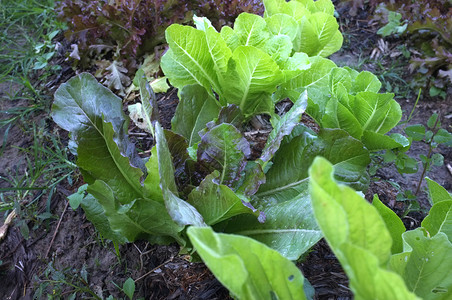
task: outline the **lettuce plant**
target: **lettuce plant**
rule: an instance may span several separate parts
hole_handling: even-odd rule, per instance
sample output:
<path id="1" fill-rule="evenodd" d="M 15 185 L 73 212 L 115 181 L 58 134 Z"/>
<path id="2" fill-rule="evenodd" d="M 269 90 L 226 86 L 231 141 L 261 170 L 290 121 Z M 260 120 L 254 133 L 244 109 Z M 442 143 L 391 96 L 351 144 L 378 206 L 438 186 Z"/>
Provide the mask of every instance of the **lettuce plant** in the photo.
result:
<path id="1" fill-rule="evenodd" d="M 88 195 L 81 203 L 88 217 L 106 237 L 119 242 L 129 242 L 143 238 L 156 243 L 176 242 L 186 246 L 185 228 L 190 225 L 210 226 L 228 233 L 237 233 L 263 242 L 290 259 L 297 259 L 322 237 L 312 212 L 308 187 L 309 178 L 308 169 L 317 154 L 326 157 L 335 167 L 335 179 L 364 192 L 368 184 L 369 149 L 385 149 L 389 143 L 400 145 L 382 134 L 392 127 L 398 112 L 391 95 L 377 93 L 381 84 L 371 73 L 336 67 L 331 61 L 320 56 L 309 57 L 297 44 L 316 43 L 314 55 L 328 55 L 340 41 L 336 26 L 329 26 L 333 10 L 330 1 L 308 1 L 290 2 L 265 0 L 266 13 L 264 18 L 246 13 L 240 15 L 232 28 L 226 26 L 217 32 L 205 18 L 195 18 L 196 28 L 178 25 L 169 26 L 166 33 L 170 48 L 162 60 L 162 67 L 179 91 L 180 101 L 172 122 L 172 130 L 163 130 L 158 122 L 155 96 L 143 78 L 139 83 L 142 106 L 133 113 L 142 115 L 143 125 L 154 137 L 156 144 L 151 150 L 151 157 L 147 160 L 139 158 L 126 133 L 129 120 L 122 111 L 121 100 L 87 74 L 81 74 L 61 86 L 56 93 L 52 112 L 55 122 L 70 132 L 78 157 L 77 163 L 88 185 Z M 250 160 L 250 145 L 241 131 L 242 125 L 248 118 L 259 112 L 271 113 L 273 128 L 258 160 Z M 273 104 L 286 95 L 294 102 L 292 107 L 282 118 L 273 113 Z M 306 108 L 323 127 L 317 134 L 299 123 Z M 312 25 L 316 38 L 304 40 L 300 32 Z M 377 137 L 366 144 L 365 135 L 373 135 Z M 347 118 L 360 126 L 347 126 Z M 320 22 L 329 30 L 319 30 Z M 336 118 L 333 108 L 335 104 L 338 108 Z M 328 91 L 335 95 L 327 98 Z M 327 117 L 339 120 L 334 122 Z"/>
<path id="2" fill-rule="evenodd" d="M 369 163 L 369 154 L 360 142 L 339 129 L 325 129 L 316 134 L 304 126 L 297 125 L 306 106 L 306 92 L 274 126 L 261 157 L 256 161 L 248 161 L 250 146 L 239 130 L 233 125 L 240 114 L 238 108 L 219 109 L 217 102 L 206 103 L 206 91 L 199 86 L 184 87 L 178 112 L 182 112 L 186 122 L 177 118 L 182 116 L 177 113 L 173 121 L 175 132 L 162 129 L 153 110 L 154 97 L 142 82 L 144 120 L 152 127 L 156 144 L 151 150 L 151 157 L 147 160 L 140 159 L 125 133 L 128 121 L 122 110 L 121 100 L 100 84 L 90 74 L 81 74 L 61 86 L 56 93 L 52 112 L 54 120 L 63 128 L 71 132 L 71 138 L 78 155 L 77 163 L 88 185 L 88 195 L 80 202 L 87 216 L 105 237 L 120 242 L 129 242 L 143 238 L 155 243 L 166 243 L 177 240 L 182 246 L 186 244 L 185 227 L 189 225 L 204 226 L 216 226 L 229 233 L 237 233 L 252 237 L 265 243 L 291 259 L 296 259 L 322 237 L 314 219 L 307 190 L 308 176 L 307 170 L 314 157 L 319 154 L 328 157 L 337 166 L 336 178 L 364 190 L 368 179 L 366 168 Z M 184 128 L 178 122 L 185 122 Z"/>
<path id="3" fill-rule="evenodd" d="M 409 145 L 408 140 L 398 135 L 391 137 L 383 135 L 397 125 L 401 118 L 402 114 L 400 106 L 393 98 L 395 94 L 389 93 L 379 93 L 382 84 L 375 75 L 366 71 L 358 72 L 347 67 L 339 68 L 330 60 L 320 57 L 309 58 L 311 66 L 280 86 L 277 94 L 277 98 L 288 97 L 295 100 L 303 91 L 308 91 L 309 99 L 307 113 L 314 118 L 321 127 L 328 128 L 340 128 L 346 131 L 353 137 L 362 141 L 368 149 L 373 151 L 403 147 Z"/>
<path id="4" fill-rule="evenodd" d="M 222 105 L 233 104 L 238 105 L 246 118 L 261 113 L 273 114 L 274 102 L 271 97 L 277 87 L 296 75 L 308 65 L 307 54 L 327 56 L 340 49 L 342 42 L 342 36 L 338 30 L 338 25 L 333 15 L 335 9 L 330 1 L 292 1 L 287 3 L 283 0 L 264 1 L 265 13 L 264 17 L 247 13 L 240 14 L 232 27 L 224 26 L 218 32 L 206 18 L 196 19 L 196 28 L 174 24 L 167 29 L 165 35 L 170 48 L 162 58 L 161 67 L 172 85 L 180 89 L 186 85 L 197 84 L 203 86 L 210 95 L 217 95 Z"/>
<path id="5" fill-rule="evenodd" d="M 403 223 L 394 212 L 387 207 L 375 196 L 373 204 L 369 203 L 349 187 L 337 184 L 333 178 L 333 167 L 326 159 L 319 157 L 314 160 L 309 172 L 311 177 L 310 188 L 314 213 L 325 237 L 350 279 L 350 286 L 356 299 L 449 299 L 452 294 L 452 253 L 451 222 L 452 196 L 442 187 L 428 178 L 429 195 L 433 205 L 428 216 L 423 221 L 420 228 L 406 232 Z M 214 274 L 238 299 L 312 299 L 309 282 L 305 281 L 297 268 L 286 258 L 256 241 L 247 237 L 214 233 L 210 228 L 189 227 L 188 234 L 199 255 Z"/>
<path id="6" fill-rule="evenodd" d="M 296 260 L 324 235 L 344 267 L 357 299 L 417 299 L 415 295 L 429 299 L 446 299 L 452 290 L 451 276 L 450 213 L 452 200 L 447 192 L 429 181 L 434 206 L 420 228 L 406 233 L 399 218 L 376 198 L 372 207 L 351 189 L 366 190 L 369 180 L 367 169 L 370 162 L 369 151 L 405 147 L 410 143 L 401 136 L 384 136 L 400 119 L 400 108 L 391 95 L 378 93 L 382 85 L 373 74 L 339 67 L 323 56 L 333 53 L 342 41 L 331 21 L 333 9 L 330 1 L 284 1 L 270 0 L 264 2 L 266 10 L 264 17 L 243 13 L 237 19 L 233 28 L 225 26 L 218 33 L 206 18 L 195 18 L 196 28 L 172 24 L 165 33 L 170 47 L 162 60 L 162 67 L 172 84 L 178 88 L 180 100 L 170 129 L 163 129 L 159 123 L 155 96 L 144 78 L 138 79 L 142 104 L 134 112 L 155 140 L 149 159 L 140 158 L 127 135 L 129 119 L 122 110 L 122 101 L 88 74 L 80 74 L 58 88 L 52 110 L 53 121 L 70 133 L 72 149 L 77 153 L 77 163 L 87 184 L 87 195 L 78 199 L 88 218 L 105 238 L 122 243 L 143 239 L 160 244 L 178 242 L 182 247 L 194 248 L 219 279 L 236 297 L 250 299 L 302 299 L 309 288 L 302 275 L 288 260 Z M 250 159 L 250 145 L 242 131 L 244 122 L 258 113 L 270 113 L 273 128 L 260 156 L 255 160 Z M 287 96 L 294 104 L 284 116 L 274 114 L 274 104 Z M 299 123 L 306 110 L 322 127 L 316 132 Z M 274 270 L 275 261 L 288 268 Z M 429 275 L 432 269 L 438 270 L 437 276 Z M 428 278 L 423 286 L 419 284 L 421 278 Z M 233 266 L 239 272 L 229 272 Z"/>
<path id="7" fill-rule="evenodd" d="M 331 1 L 300 1 L 268 0 L 264 2 L 265 10 L 264 17 L 245 13 L 239 15 L 232 28 L 224 25 L 219 33 L 206 18 L 195 18 L 196 28 L 174 24 L 165 31 L 169 49 L 162 59 L 161 66 L 172 85 L 182 90 L 184 86 L 196 84 L 204 87 L 211 98 L 218 98 L 221 105 L 236 104 L 247 118 L 262 113 L 274 115 L 274 104 L 287 97 L 295 102 L 304 91 L 308 91 L 309 103 L 307 111 L 323 128 L 342 128 L 355 138 L 362 140 L 369 150 L 376 150 L 406 147 L 409 140 L 391 138 L 384 135 L 401 120 L 401 110 L 393 95 L 378 93 L 381 87 L 380 81 L 370 72 L 358 72 L 348 68 L 339 68 L 330 60 L 323 58 L 338 50 L 342 44 L 342 36 L 338 29 L 338 25 L 333 15 L 334 7 Z"/>
<path id="8" fill-rule="evenodd" d="M 315 217 L 328 243 L 342 265 L 350 280 L 350 286 L 357 299 L 449 299 L 452 295 L 452 245 L 450 216 L 452 197 L 446 190 L 433 181 L 428 180 L 429 194 L 433 205 L 428 215 L 417 229 L 405 232 L 405 228 L 397 215 L 386 207 L 376 198 L 373 206 L 350 188 L 336 183 L 331 176 L 333 171 L 331 164 L 322 158 L 317 158 L 310 170 L 312 201 Z"/>

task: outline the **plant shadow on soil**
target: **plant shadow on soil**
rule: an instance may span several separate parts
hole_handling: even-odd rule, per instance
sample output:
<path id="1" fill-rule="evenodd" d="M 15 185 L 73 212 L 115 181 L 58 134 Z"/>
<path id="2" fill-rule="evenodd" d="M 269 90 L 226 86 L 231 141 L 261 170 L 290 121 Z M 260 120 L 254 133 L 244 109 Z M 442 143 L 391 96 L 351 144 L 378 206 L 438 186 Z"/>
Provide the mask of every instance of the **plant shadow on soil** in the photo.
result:
<path id="1" fill-rule="evenodd" d="M 46 298 L 48 293 L 57 299 L 66 298 L 77 291 L 77 299 L 96 298 L 89 290 L 100 298 L 111 295 L 118 299 L 126 297 L 115 284 L 121 286 L 128 277 L 136 280 L 136 296 L 148 299 L 231 299 L 228 292 L 215 278 L 203 264 L 190 262 L 179 256 L 177 246 L 157 246 L 141 241 L 119 247 L 120 254 L 118 258 L 111 242 L 102 240 L 91 223 L 87 221 L 81 209 L 74 211 L 68 206 L 66 196 L 75 191 L 75 187 L 61 183 L 50 201 L 52 214 L 59 217 L 43 222 L 39 228 L 31 231 L 29 239 L 24 239 L 18 227 L 11 227 L 4 241 L 0 243 L 0 299 L 31 299 L 42 291 L 39 297 Z M 299 266 L 316 291 L 316 299 L 352 299 L 352 294 L 348 287 L 348 280 L 340 265 L 326 243 L 322 240 L 307 255 Z M 387 181 L 399 182 L 403 189 L 415 190 L 421 172 L 407 176 L 401 176 L 393 166 L 380 169 L 377 174 L 381 179 L 372 184 L 367 195 L 369 199 L 375 192 L 383 202 L 401 215 L 405 207 L 395 200 L 397 192 Z M 379 37 L 368 32 L 377 30 L 357 21 L 350 22 L 345 31 L 360 43 L 344 49 L 332 58 L 339 64 L 353 65 L 356 61 L 349 60 L 359 56 L 356 50 L 369 56 Z M 16 166 L 20 166 L 23 161 L 23 154 L 12 145 L 26 148 L 32 143 L 31 138 L 25 137 L 19 127 L 13 126 L 10 130 L 5 151 L 0 158 L 1 176 L 5 176 Z M 451 99 L 439 101 L 420 102 L 410 123 L 425 123 L 433 112 L 440 112 L 444 115 L 451 115 Z M 164 127 L 169 128 L 171 119 L 178 101 L 174 91 L 158 97 L 161 120 Z M 452 176 L 445 166 L 435 168 L 427 175 L 448 189 L 452 189 Z M 404 220 L 408 230 L 418 226 L 424 216 L 420 213 L 416 213 Z M 405 116 L 409 114 L 413 107 L 415 99 L 399 99 Z M 425 144 L 416 143 L 408 154 L 415 157 L 428 151 Z M 452 162 L 452 148 L 441 148 L 437 150 L 444 155 L 445 164 Z M 419 197 L 423 208 L 428 206 L 426 196 Z M 444 120 L 443 127 L 448 129 L 452 122 L 450 118 Z M 372 70 L 372 63 L 362 66 Z M 33 221 L 28 221 L 28 226 L 33 227 Z M 35 118 L 46 118 L 43 114 Z M 4 183 L 0 183 L 0 187 L 6 187 Z"/>

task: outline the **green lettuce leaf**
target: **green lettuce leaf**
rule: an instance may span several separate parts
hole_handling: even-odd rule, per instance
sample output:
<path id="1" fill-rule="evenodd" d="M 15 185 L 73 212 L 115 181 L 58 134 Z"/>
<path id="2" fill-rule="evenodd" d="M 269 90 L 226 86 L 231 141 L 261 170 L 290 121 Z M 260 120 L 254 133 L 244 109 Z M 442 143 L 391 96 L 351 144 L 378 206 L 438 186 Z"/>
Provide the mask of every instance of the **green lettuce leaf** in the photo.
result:
<path id="1" fill-rule="evenodd" d="M 149 131 L 154 135 L 153 128 L 153 124 L 159 120 L 158 106 L 156 96 L 153 90 L 149 84 L 147 80 L 145 75 L 139 78 L 139 87 L 140 95 L 142 106 L 142 110 L 143 118 L 146 124 Z"/>
<path id="2" fill-rule="evenodd" d="M 166 38 L 170 48 L 161 59 L 161 67 L 172 85 L 180 89 L 184 86 L 194 84 L 202 85 L 209 92 L 212 86 L 217 92 L 221 94 L 221 88 L 219 84 L 218 74 L 214 67 L 216 65 L 221 65 L 230 53 L 230 51 L 226 44 L 221 45 L 219 40 L 216 48 L 212 50 L 212 45 L 208 43 L 205 32 L 189 26 L 184 26 L 177 24 L 173 24 L 167 28 L 165 32 Z"/>
<path id="3" fill-rule="evenodd" d="M 209 95 L 203 87 L 198 85 L 184 86 L 180 94 L 180 101 L 178 105 L 174 116 L 171 123 L 173 131 L 185 137 L 189 147 L 190 147 L 199 142 L 201 138 L 198 133 L 200 131 L 205 127 L 207 123 L 218 116 L 220 109 L 219 104 L 213 96 Z"/>
<path id="4" fill-rule="evenodd" d="M 286 14 L 278 13 L 280 14 L 275 14 L 265 19 L 267 27 L 274 36 L 281 35 L 285 35 L 289 37 L 293 41 L 297 35 L 298 30 L 298 26 L 296 20 L 292 17 Z"/>
<path id="5" fill-rule="evenodd" d="M 309 68 L 306 68 L 297 72 L 295 77 L 292 77 L 284 82 L 279 89 L 277 94 L 279 98 L 288 97 L 294 102 L 300 97 L 301 93 L 307 90 L 309 99 L 307 113 L 313 117 L 319 124 L 321 117 L 320 113 L 323 113 L 324 109 L 329 98 L 330 93 L 329 89 L 324 87 L 329 86 L 329 76 L 332 69 L 336 67 L 335 63 L 330 60 L 318 56 L 309 58 Z"/>
<path id="6" fill-rule="evenodd" d="M 429 198 L 432 204 L 434 204 L 438 203 L 442 201 L 452 201 L 452 195 L 443 187 L 434 181 L 429 178 L 425 178 L 428 186 L 428 192 Z"/>
<path id="7" fill-rule="evenodd" d="M 264 17 L 267 18 L 272 16 L 276 14 L 284 14 L 288 15 L 292 17 L 297 21 L 306 16 L 309 16 L 311 13 L 307 7 L 300 1 L 291 1 L 287 2 L 284 0 L 265 0 L 263 1 L 265 8 Z"/>
<path id="8" fill-rule="evenodd" d="M 321 56 L 326 57 L 337 51 L 341 48 L 343 40 L 342 35 L 338 29 L 339 27 L 334 15 L 334 4 L 329 0 L 316 1 L 308 0 L 298 1 L 272 0 L 264 0 L 265 11 L 264 16 L 266 19 L 283 14 L 292 17 L 298 23 L 297 34 L 292 40 L 294 45 L 295 52 L 302 52 L 306 53 L 310 56 Z"/>
<path id="9" fill-rule="evenodd" d="M 103 207 L 96 198 L 89 194 L 81 199 L 80 205 L 83 209 L 85 213 L 86 218 L 94 225 L 96 229 L 101 235 L 104 239 L 108 239 L 115 242 L 124 243 L 128 242 L 127 238 L 119 232 L 112 230 L 110 223 L 106 215 Z"/>
<path id="10" fill-rule="evenodd" d="M 234 216 L 245 213 L 252 214 L 259 216 L 259 212 L 255 213 L 248 207 L 243 204 L 241 199 L 228 187 L 216 182 L 220 172 L 216 171 L 209 175 L 201 182 L 199 186 L 190 193 L 187 201 L 201 213 L 207 225 L 212 225 L 228 219 Z"/>
<path id="11" fill-rule="evenodd" d="M 452 244 L 445 234 L 441 232 L 432 237 L 422 228 L 418 228 L 415 230 L 409 231 L 403 234 L 405 252 L 394 257 L 391 263 L 394 269 L 402 270 L 400 273 L 403 277 L 409 289 L 423 299 L 449 299 L 452 295 Z"/>
<path id="12" fill-rule="evenodd" d="M 306 299 L 303 289 L 304 278 L 299 269 L 291 262 L 276 251 L 269 248 L 263 244 L 249 238 L 236 235 L 220 234 L 214 233 L 212 229 L 208 228 L 202 228 L 190 227 L 187 232 L 189 237 L 197 252 L 209 268 L 221 283 L 238 299 L 257 299 L 255 300 L 292 299 Z"/>
<path id="13" fill-rule="evenodd" d="M 410 293 L 401 277 L 397 274 L 386 270 L 385 267 L 390 258 L 392 240 L 384 222 L 378 213 L 376 209 L 349 187 L 337 184 L 333 178 L 333 166 L 325 159 L 320 157 L 315 159 L 310 169 L 310 188 L 314 213 L 317 221 L 328 243 L 343 267 L 350 280 L 350 286 L 356 299 L 418 299 L 414 294 Z"/>
<path id="14" fill-rule="evenodd" d="M 299 33 L 294 42 L 294 50 L 300 52 L 304 52 L 311 56 L 317 56 L 327 57 L 337 51 L 342 47 L 343 39 L 342 35 L 338 29 L 339 26 L 334 16 L 321 12 L 317 12 L 299 21 Z"/>
<path id="15" fill-rule="evenodd" d="M 230 67 L 224 83 L 224 98 L 228 104 L 235 104 L 240 107 L 243 113 L 246 117 L 261 113 L 273 114 L 273 104 L 271 99 L 271 95 L 282 81 L 283 77 L 278 65 L 268 54 L 252 46 L 239 46 L 233 53 L 230 63 Z"/>
<path id="16" fill-rule="evenodd" d="M 308 133 L 305 133 L 292 139 L 289 143 L 283 144 L 275 155 L 272 166 L 266 175 L 266 183 L 261 187 L 256 195 L 261 198 L 277 202 L 286 200 L 294 197 L 301 192 L 300 186 L 304 187 L 308 180 L 308 170 L 315 157 L 319 155 L 323 156 L 331 161 L 335 166 L 335 175 L 336 179 L 348 184 L 364 190 L 368 184 L 369 178 L 366 169 L 370 162 L 369 153 L 358 140 L 352 138 L 346 132 L 339 130 L 324 129 L 320 131 L 317 137 L 306 139 L 305 135 L 312 136 Z"/>
<path id="17" fill-rule="evenodd" d="M 430 236 L 434 236 L 440 232 L 444 232 L 452 243 L 452 197 L 448 191 L 438 184 L 430 179 L 426 177 L 427 181 L 429 194 L 431 200 L 433 204 L 427 217 L 422 221 L 421 225 L 426 229 Z"/>
<path id="18" fill-rule="evenodd" d="M 373 206 L 377 209 L 380 215 L 383 219 L 390 234 L 393 242 L 391 250 L 392 254 L 401 253 L 403 250 L 403 244 L 402 235 L 406 230 L 406 229 L 401 219 L 389 208 L 385 205 L 379 200 L 378 195 L 374 195 L 373 202 L 372 201 Z"/>
<path id="19" fill-rule="evenodd" d="M 322 234 L 316 223 L 312 212 L 308 190 L 308 183 L 306 182 L 299 186 L 300 192 L 291 199 L 277 203 L 267 203 L 259 199 L 251 201 L 254 204 L 259 205 L 259 209 L 265 217 L 265 221 L 259 220 L 252 216 L 244 215 L 237 216 L 233 221 L 229 222 L 224 232 L 227 232 L 247 236 L 265 244 L 280 253 L 289 260 L 296 260 L 314 245 L 322 238 Z"/>
<path id="20" fill-rule="evenodd" d="M 265 20 L 261 17 L 257 15 L 248 13 L 241 13 L 237 18 L 234 24 L 234 31 L 238 38 L 240 45 L 247 46 L 253 46 L 260 49 L 264 48 L 267 41 L 270 37 L 270 33 L 267 27 Z"/>
<path id="21" fill-rule="evenodd" d="M 178 197 L 178 192 L 174 176 L 175 172 L 167 142 L 161 125 L 157 123 L 155 127 L 156 135 L 156 144 L 160 181 L 160 186 L 163 192 L 163 200 L 164 198 L 166 208 L 169 214 L 174 221 L 181 226 L 188 225 L 206 226 L 201 215 L 192 205 Z"/>
<path id="22" fill-rule="evenodd" d="M 143 184 L 143 189 L 144 197 L 145 197 L 164 204 L 163 193 L 160 187 L 159 163 L 157 153 L 157 147 L 153 147 L 151 150 L 151 155 L 148 161 L 146 162 L 147 174 Z"/>
<path id="23" fill-rule="evenodd" d="M 117 192 L 103 181 L 98 180 L 88 186 L 87 191 L 96 198 L 102 207 L 110 225 L 111 230 L 123 238 L 128 242 L 132 242 L 139 239 L 147 239 L 154 242 L 165 243 L 169 243 L 174 240 L 167 238 L 171 237 L 180 243 L 185 244 L 184 240 L 180 236 L 183 227 L 179 226 L 172 220 L 163 204 L 152 200 L 141 198 L 135 199 L 127 204 L 122 204 L 118 201 L 116 196 Z M 91 215 L 96 214 L 96 211 L 88 211 L 87 215 Z M 93 205 L 91 208 L 96 209 Z M 100 222 L 100 215 L 98 219 Z"/>
<path id="24" fill-rule="evenodd" d="M 247 216 L 238 216 L 234 222 L 230 222 L 225 230 L 229 232 L 248 236 L 266 244 L 279 252 L 289 259 L 296 260 L 322 237 L 312 213 L 308 188 L 308 169 L 316 155 L 322 154 L 333 160 L 336 166 L 336 176 L 345 182 L 364 188 L 368 180 L 366 169 L 369 162 L 369 154 L 360 142 L 352 138 L 345 132 L 341 130 L 322 130 L 317 137 L 307 130 L 301 130 L 301 135 L 293 137 L 286 136 L 287 140 L 282 142 L 281 146 L 273 158 L 273 164 L 266 175 L 266 183 L 261 185 L 251 203 L 267 217 L 263 225 L 254 218 Z"/>

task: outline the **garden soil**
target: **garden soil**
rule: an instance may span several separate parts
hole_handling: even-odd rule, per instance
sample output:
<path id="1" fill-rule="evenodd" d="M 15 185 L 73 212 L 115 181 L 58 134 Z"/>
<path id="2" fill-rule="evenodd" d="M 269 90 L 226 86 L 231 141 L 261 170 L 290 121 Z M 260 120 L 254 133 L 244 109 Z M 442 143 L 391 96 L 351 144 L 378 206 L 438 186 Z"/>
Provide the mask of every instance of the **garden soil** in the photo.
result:
<path id="1" fill-rule="evenodd" d="M 67 196 L 74 192 L 81 182 L 71 185 L 62 182 L 50 199 L 42 198 L 40 212 L 44 211 L 45 201 L 49 200 L 51 213 L 56 217 L 40 223 L 39 228 L 32 228 L 37 223 L 31 219 L 26 222 L 30 230 L 29 238 L 25 239 L 17 226 L 11 225 L 4 241 L 0 242 L 0 299 L 42 299 L 50 295 L 55 299 L 67 299 L 76 291 L 78 299 L 93 298 L 106 298 L 111 295 L 118 299 L 126 296 L 120 289 L 128 277 L 136 281 L 136 297 L 148 299 L 231 299 L 228 292 L 215 278 L 203 264 L 190 262 L 188 256 L 179 255 L 177 245 L 158 246 L 142 241 L 120 246 L 118 254 L 111 242 L 102 239 L 91 224 L 86 219 L 81 209 L 73 210 L 68 205 Z M 336 258 L 325 242 L 321 240 L 298 265 L 316 290 L 315 299 L 352 299 L 352 294 L 348 287 L 348 280 Z M 339 65 L 358 65 L 357 57 L 368 57 L 377 45 L 379 37 L 375 34 L 376 28 L 370 27 L 364 16 L 357 16 L 354 21 L 341 22 L 346 38 L 344 50 L 332 57 Z M 395 201 L 398 190 L 389 182 L 397 182 L 403 190 L 416 190 L 421 173 L 402 176 L 392 167 L 384 167 L 377 172 L 378 179 L 372 184 L 366 196 L 369 200 L 376 192 L 384 203 L 401 215 L 406 211 L 406 204 Z M 25 168 L 24 154 L 19 148 L 28 148 L 32 143 L 32 137 L 24 135 L 19 122 L 9 130 L 5 149 L 0 159 L 0 175 L 2 179 L 16 170 L 21 173 Z M 443 117 L 443 127 L 451 129 L 452 101 L 449 94 L 449 99 L 421 99 L 409 124 L 425 123 L 433 112 L 440 112 Z M 444 155 L 445 167 L 436 167 L 427 175 L 451 191 L 452 187 L 452 175 L 445 166 L 452 164 L 452 148 L 440 148 L 436 150 Z M 158 95 L 161 122 L 167 129 L 178 102 L 175 90 L 170 90 L 168 94 Z M 417 227 L 424 216 L 423 212 L 413 212 L 403 219 L 408 229 Z M 33 121 L 47 120 L 49 131 L 60 133 L 63 139 L 67 139 L 64 132 L 58 129 L 45 114 L 33 116 Z M 406 117 L 413 109 L 415 98 L 398 99 Z M 417 157 L 428 152 L 427 146 L 417 142 L 411 149 L 409 155 Z M 1 84 L 0 97 L 4 98 L 15 86 Z M 420 200 L 421 208 L 428 209 L 428 202 L 422 187 Z M 1 110 L 23 104 L 1 101 Z M 151 139 L 141 138 L 132 134 L 131 138 L 145 144 L 153 143 Z M 262 136 L 256 136 L 254 142 L 251 136 L 258 152 L 262 144 Z M 362 65 L 363 69 L 371 70 L 375 67 L 372 62 Z M 9 187 L 5 180 L 0 180 L 0 188 Z M 68 80 L 66 75 L 56 85 Z M 2 137 L 6 134 L 4 128 L 0 132 Z M 408 81 L 411 75 L 405 74 Z M 354 43 L 351 48 L 350 41 Z"/>

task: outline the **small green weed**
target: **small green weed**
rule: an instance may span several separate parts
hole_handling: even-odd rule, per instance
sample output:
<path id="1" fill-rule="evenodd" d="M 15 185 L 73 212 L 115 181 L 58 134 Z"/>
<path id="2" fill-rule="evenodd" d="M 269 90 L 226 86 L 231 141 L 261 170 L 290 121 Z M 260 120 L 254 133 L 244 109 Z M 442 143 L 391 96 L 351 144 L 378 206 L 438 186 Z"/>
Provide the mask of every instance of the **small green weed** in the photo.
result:
<path id="1" fill-rule="evenodd" d="M 34 294 L 34 299 L 42 299 L 46 297 L 48 300 L 53 299 L 77 299 L 81 298 L 86 299 L 108 299 L 113 300 L 119 298 L 116 298 L 110 294 L 107 298 L 104 298 L 104 293 L 101 289 L 95 290 L 92 287 L 89 282 L 89 277 L 90 275 L 85 265 L 79 270 L 69 267 L 59 271 L 51 261 L 40 277 L 35 275 L 34 281 L 39 283 Z M 135 281 L 129 277 L 124 282 L 122 286 L 121 286 L 113 282 L 110 282 L 119 289 L 118 290 L 126 295 L 126 297 L 118 299 L 132 299 L 135 293 Z"/>
<path id="2" fill-rule="evenodd" d="M 18 224 L 24 237 L 28 238 L 28 227 L 25 220 L 33 220 L 36 228 L 45 220 L 53 217 L 50 211 L 50 202 L 56 190 L 57 185 L 65 181 L 72 185 L 73 176 L 75 176 L 75 166 L 70 160 L 67 148 L 63 147 L 61 141 L 56 137 L 44 131 L 43 127 L 33 126 L 33 144 L 28 148 L 19 148 L 24 155 L 25 164 L 8 171 L 6 176 L 0 176 L 0 181 L 4 182 L 6 187 L 0 189 L 0 211 L 7 215 L 11 209 L 15 209 L 19 219 Z M 39 212 L 42 206 L 41 199 L 45 199 L 44 212 Z"/>

